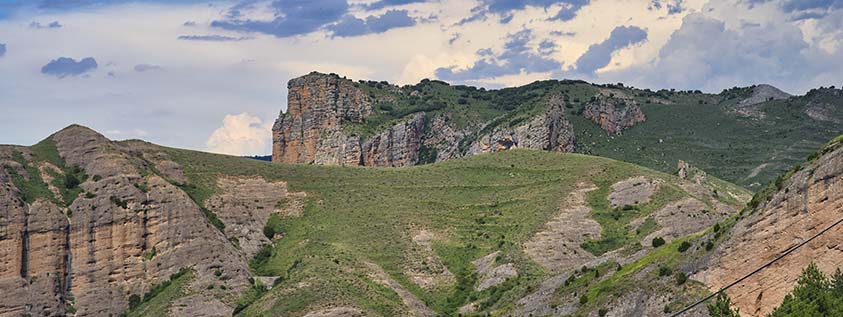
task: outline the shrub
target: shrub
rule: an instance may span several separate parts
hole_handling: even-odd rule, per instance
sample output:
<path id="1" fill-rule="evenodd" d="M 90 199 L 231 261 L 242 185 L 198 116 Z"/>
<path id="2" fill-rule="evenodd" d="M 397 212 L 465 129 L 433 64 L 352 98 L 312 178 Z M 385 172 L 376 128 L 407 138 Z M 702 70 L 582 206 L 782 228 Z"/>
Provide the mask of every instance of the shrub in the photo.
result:
<path id="1" fill-rule="evenodd" d="M 587 303 L 588 301 L 588 296 L 585 294 L 581 296 L 579 301 L 581 305 L 583 305 Z"/>
<path id="2" fill-rule="evenodd" d="M 679 245 L 678 250 L 680 252 L 684 252 L 688 250 L 691 246 L 690 242 L 684 241 Z"/>
<path id="3" fill-rule="evenodd" d="M 131 297 L 130 295 L 128 301 L 129 305 L 129 309 L 133 309 L 137 307 L 137 306 L 141 304 L 141 298 L 140 296 L 136 294 L 132 294 Z"/>
<path id="4" fill-rule="evenodd" d="M 659 237 L 655 237 L 652 241 L 652 246 L 655 248 L 657 248 L 665 244 L 665 240 L 663 238 Z"/>
<path id="5" fill-rule="evenodd" d="M 81 183 L 79 179 L 73 174 L 67 173 L 65 176 L 64 185 L 66 189 L 73 189 L 77 188 L 80 184 Z"/>
<path id="6" fill-rule="evenodd" d="M 683 285 L 687 280 L 687 275 L 681 272 L 677 272 L 675 276 L 677 286 L 678 285 Z"/>
<path id="7" fill-rule="evenodd" d="M 664 266 L 660 266 L 659 269 L 659 276 L 666 276 L 671 275 L 672 271 L 670 268 Z"/>

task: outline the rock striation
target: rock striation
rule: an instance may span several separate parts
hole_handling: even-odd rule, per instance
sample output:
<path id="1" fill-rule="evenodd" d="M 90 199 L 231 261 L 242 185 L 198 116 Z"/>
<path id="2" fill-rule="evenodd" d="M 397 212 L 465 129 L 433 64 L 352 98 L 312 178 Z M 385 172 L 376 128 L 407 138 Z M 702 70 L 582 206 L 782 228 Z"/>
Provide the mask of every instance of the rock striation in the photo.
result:
<path id="1" fill-rule="evenodd" d="M 0 290 L 7 292 L 0 299 L 0 316 L 36 315 L 41 316 L 99 316 L 118 315 L 129 309 L 129 297 L 145 295 L 154 285 L 168 281 L 171 275 L 183 269 L 194 270 L 187 291 L 192 299 L 179 304 L 180 311 L 194 312 L 211 307 L 227 316 L 234 309 L 236 297 L 251 285 L 248 259 L 262 241 L 260 232 L 268 213 L 287 195 L 286 184 L 252 180 L 246 181 L 220 180 L 227 189 L 211 200 L 220 219 L 231 224 L 228 231 L 218 230 L 208 219 L 203 208 L 178 186 L 185 181 L 183 169 L 162 153 L 147 153 L 142 142 L 116 143 L 89 129 L 79 126 L 71 126 L 55 134 L 43 142 L 58 155 L 62 165 L 81 169 L 88 177 L 78 185 L 80 192 L 77 197 L 30 197 L 20 185 L 39 176 L 28 173 L 46 164 L 27 147 L 0 147 Z M 245 244 L 242 250 L 229 239 L 241 237 Z M 258 214 L 264 222 L 247 221 Z M 213 289 L 207 285 L 225 285 Z"/>
<path id="2" fill-rule="evenodd" d="M 825 154 L 801 167 L 787 178 L 782 180 L 777 190 L 766 197 L 755 197 L 759 202 L 756 208 L 744 212 L 750 213 L 739 220 L 729 234 L 729 238 L 716 248 L 706 269 L 700 271 L 692 277 L 705 283 L 710 289 L 715 290 L 763 265 L 785 251 L 823 230 L 840 218 L 840 211 L 843 206 L 843 149 L 839 140 L 822 150 Z M 802 269 L 813 261 L 820 269 L 829 274 L 839 267 L 843 251 L 839 243 L 843 236 L 843 228 L 837 226 L 814 240 L 727 291 L 733 302 L 740 310 L 742 316 L 766 316 L 772 309 L 780 304 L 785 295 L 793 289 Z"/>

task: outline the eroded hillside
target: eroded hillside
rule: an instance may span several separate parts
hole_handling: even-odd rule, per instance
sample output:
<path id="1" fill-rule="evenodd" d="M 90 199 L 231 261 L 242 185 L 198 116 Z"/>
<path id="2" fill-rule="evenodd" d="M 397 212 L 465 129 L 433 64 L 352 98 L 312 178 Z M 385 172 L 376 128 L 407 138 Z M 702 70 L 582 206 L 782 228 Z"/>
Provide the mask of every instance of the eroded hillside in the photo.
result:
<path id="1" fill-rule="evenodd" d="M 240 298 L 238 312 L 245 316 L 268 315 L 312 316 L 399 315 L 502 314 L 506 315 L 596 313 L 603 309 L 613 315 L 630 316 L 673 309 L 708 291 L 698 282 L 676 283 L 682 261 L 695 256 L 693 251 L 679 251 L 678 246 L 740 209 L 749 196 L 747 191 L 699 172 L 682 178 L 599 157 L 523 150 L 502 152 L 401 169 L 272 164 L 217 155 L 166 148 L 167 156 L 185 168 L 189 194 L 202 202 L 226 189 L 220 179 L 259 177 L 270 182 L 286 182 L 289 191 L 306 193 L 300 214 L 270 216 L 267 226 L 279 232 L 272 246 L 260 250 L 250 262 L 252 272 L 268 282 L 268 290 L 260 289 Z M 651 242 L 656 236 L 665 239 L 667 244 L 654 249 Z M 660 274 L 661 266 L 673 272 Z"/>

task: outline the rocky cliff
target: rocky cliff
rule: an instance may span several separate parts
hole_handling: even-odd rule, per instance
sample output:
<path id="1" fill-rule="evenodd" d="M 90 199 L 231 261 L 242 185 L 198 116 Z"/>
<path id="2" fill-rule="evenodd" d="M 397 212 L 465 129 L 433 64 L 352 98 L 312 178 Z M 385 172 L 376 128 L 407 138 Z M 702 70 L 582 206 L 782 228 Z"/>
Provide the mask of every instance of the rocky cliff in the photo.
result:
<path id="1" fill-rule="evenodd" d="M 225 187 L 232 191 L 247 191 L 249 201 L 241 204 L 229 198 L 229 192 L 221 193 L 209 203 L 225 224 L 231 224 L 231 231 L 221 231 L 212 224 L 202 207 L 180 188 L 185 180 L 181 167 L 162 152 L 149 154 L 143 143 L 116 143 L 87 128 L 72 125 L 33 147 L 0 147 L 0 288 L 6 296 L 0 297 L 0 316 L 59 316 L 69 314 L 80 316 L 104 316 L 121 314 L 128 309 L 132 297 L 142 298 L 155 286 L 168 281 L 171 275 L 185 269 L 195 272 L 187 287 L 188 301 L 177 305 L 186 314 L 230 315 L 237 295 L 250 286 L 249 258 L 266 239 L 252 239 L 266 222 L 251 223 L 252 213 L 275 205 L 287 195 L 285 184 L 258 184 L 260 191 L 249 190 L 251 183 Z M 230 241 L 233 236 L 245 240 L 242 248 Z M 49 164 L 56 168 L 38 168 Z"/>
<path id="2" fill-rule="evenodd" d="M 828 227 L 840 219 L 840 211 L 843 205 L 843 139 L 839 138 L 822 149 L 821 155 L 798 167 L 778 180 L 767 190 L 756 196 L 757 206 L 748 210 L 731 231 L 727 240 L 715 249 L 707 268 L 692 277 L 705 282 L 713 291 L 761 266 L 791 248 Z M 742 316 L 765 316 L 780 304 L 785 295 L 792 290 L 801 271 L 812 261 L 822 270 L 829 274 L 839 267 L 843 251 L 839 243 L 843 236 L 843 227 L 838 226 L 727 291 L 733 302 L 740 310 Z"/>
<path id="3" fill-rule="evenodd" d="M 489 134 L 481 136 L 469 149 L 468 154 L 495 152 L 517 148 L 522 148 L 566 152 L 572 152 L 575 147 L 575 139 L 572 126 L 565 116 L 563 103 L 560 97 L 554 96 L 549 100 L 547 110 L 542 114 L 534 117 L 524 124 L 511 127 L 499 127 Z"/>
<path id="4" fill-rule="evenodd" d="M 646 118 L 639 106 L 634 100 L 627 98 L 620 98 L 613 95 L 606 96 L 602 94 L 592 99 L 585 107 L 584 112 L 585 117 L 589 119 L 606 131 L 617 134 L 621 134 L 623 130 L 631 127 L 640 122 L 644 122 Z"/>
<path id="5" fill-rule="evenodd" d="M 327 165 L 351 165 L 396 167 L 430 163 L 465 155 L 498 151 L 513 148 L 527 148 L 571 152 L 575 146 L 573 130 L 565 115 L 564 103 L 558 93 L 543 101 L 545 111 L 518 124 L 502 125 L 500 120 L 457 123 L 452 112 L 442 110 L 438 105 L 426 106 L 403 112 L 392 109 L 392 104 L 403 97 L 415 104 L 419 94 L 417 90 L 388 85 L 389 94 L 377 94 L 367 85 L 353 82 L 333 74 L 313 73 L 290 80 L 288 84 L 288 110 L 280 114 L 273 128 L 273 161 L 281 163 L 309 163 Z M 355 127 L 371 125 L 388 116 L 394 117 L 391 125 L 378 124 L 373 134 L 369 135 L 355 131 Z M 382 91 L 384 85 L 377 83 Z"/>

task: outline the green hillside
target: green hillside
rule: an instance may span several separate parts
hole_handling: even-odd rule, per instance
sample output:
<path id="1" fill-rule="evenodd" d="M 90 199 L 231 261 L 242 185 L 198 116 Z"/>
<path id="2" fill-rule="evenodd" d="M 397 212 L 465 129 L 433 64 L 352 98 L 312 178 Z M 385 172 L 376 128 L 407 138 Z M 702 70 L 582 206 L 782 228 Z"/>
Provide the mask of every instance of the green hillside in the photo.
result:
<path id="1" fill-rule="evenodd" d="M 660 228 L 650 215 L 669 203 L 688 197 L 695 197 L 711 206 L 718 201 L 738 208 L 748 196 L 748 191 L 709 176 L 704 186 L 714 191 L 715 198 L 687 192 L 689 181 L 631 164 L 593 156 L 520 150 L 468 157 L 435 164 L 396 169 L 272 164 L 255 160 L 175 149 L 165 149 L 171 158 L 184 167 L 189 183 L 182 187 L 200 204 L 214 193 L 217 177 L 229 175 L 257 176 L 288 182 L 291 191 L 307 192 L 304 216 L 285 218 L 273 216 L 266 226 L 273 232 L 283 232 L 284 237 L 258 254 L 250 263 L 255 275 L 280 277 L 272 288 L 257 286 L 240 299 L 239 313 L 244 316 L 292 316 L 328 307 L 353 307 L 380 315 L 403 315 L 407 313 L 404 296 L 377 278 L 379 268 L 391 279 L 437 314 L 456 314 L 461 307 L 474 302 L 478 314 L 512 312 L 517 300 L 535 291 L 544 280 L 557 274 L 574 272 L 564 286 L 555 291 L 552 301 L 577 303 L 570 296 L 585 297 L 576 308 L 582 312 L 599 310 L 631 287 L 675 288 L 672 275 L 662 278 L 656 272 L 642 273 L 645 268 L 675 266 L 683 257 L 676 248 L 684 239 L 677 239 L 622 268 L 612 258 L 592 268 L 551 272 L 535 262 L 524 251 L 524 243 L 558 212 L 565 197 L 583 183 L 597 185 L 587 196 L 591 217 L 602 226 L 602 237 L 586 241 L 581 247 L 598 256 L 614 250 L 622 259 L 650 245 L 642 238 Z M 641 176 L 664 181 L 650 201 L 636 206 L 610 207 L 606 201 L 611 185 L 634 176 Z M 499 250 L 494 265 L 512 264 L 519 275 L 489 289 L 475 290 L 480 278 L 471 262 Z M 445 278 L 446 282 L 425 288 L 410 280 L 409 271 Z M 687 302 L 703 289 L 698 285 L 686 285 L 676 290 L 678 303 Z M 420 231 L 429 236 L 429 245 L 416 241 L 415 236 Z"/>
<path id="2" fill-rule="evenodd" d="M 427 80 L 415 85 L 395 86 L 388 83 L 362 80 L 354 83 L 374 99 L 382 101 L 375 106 L 375 114 L 361 124 L 353 124 L 346 128 L 365 138 L 385 129 L 411 114 L 421 112 L 431 115 L 448 113 L 458 128 L 474 127 L 472 134 L 462 142 L 460 149 L 465 153 L 471 141 L 499 126 L 514 126 L 545 109 L 549 96 L 561 94 L 577 137 L 576 152 L 607 157 L 633 163 L 664 172 L 674 172 L 678 160 L 687 161 L 721 178 L 755 191 L 804 158 L 827 140 L 843 133 L 843 96 L 840 89 L 830 88 L 815 89 L 804 95 L 781 100 L 767 100 L 751 107 L 755 117 L 736 112 L 740 101 L 751 97 L 753 87 L 727 89 L 717 95 L 697 91 L 645 90 L 628 87 L 621 84 L 597 85 L 581 81 L 555 80 L 538 81 L 524 86 L 491 90 Z M 618 135 L 604 131 L 582 115 L 585 105 L 602 91 L 612 98 L 624 98 L 638 103 L 647 119 Z"/>

